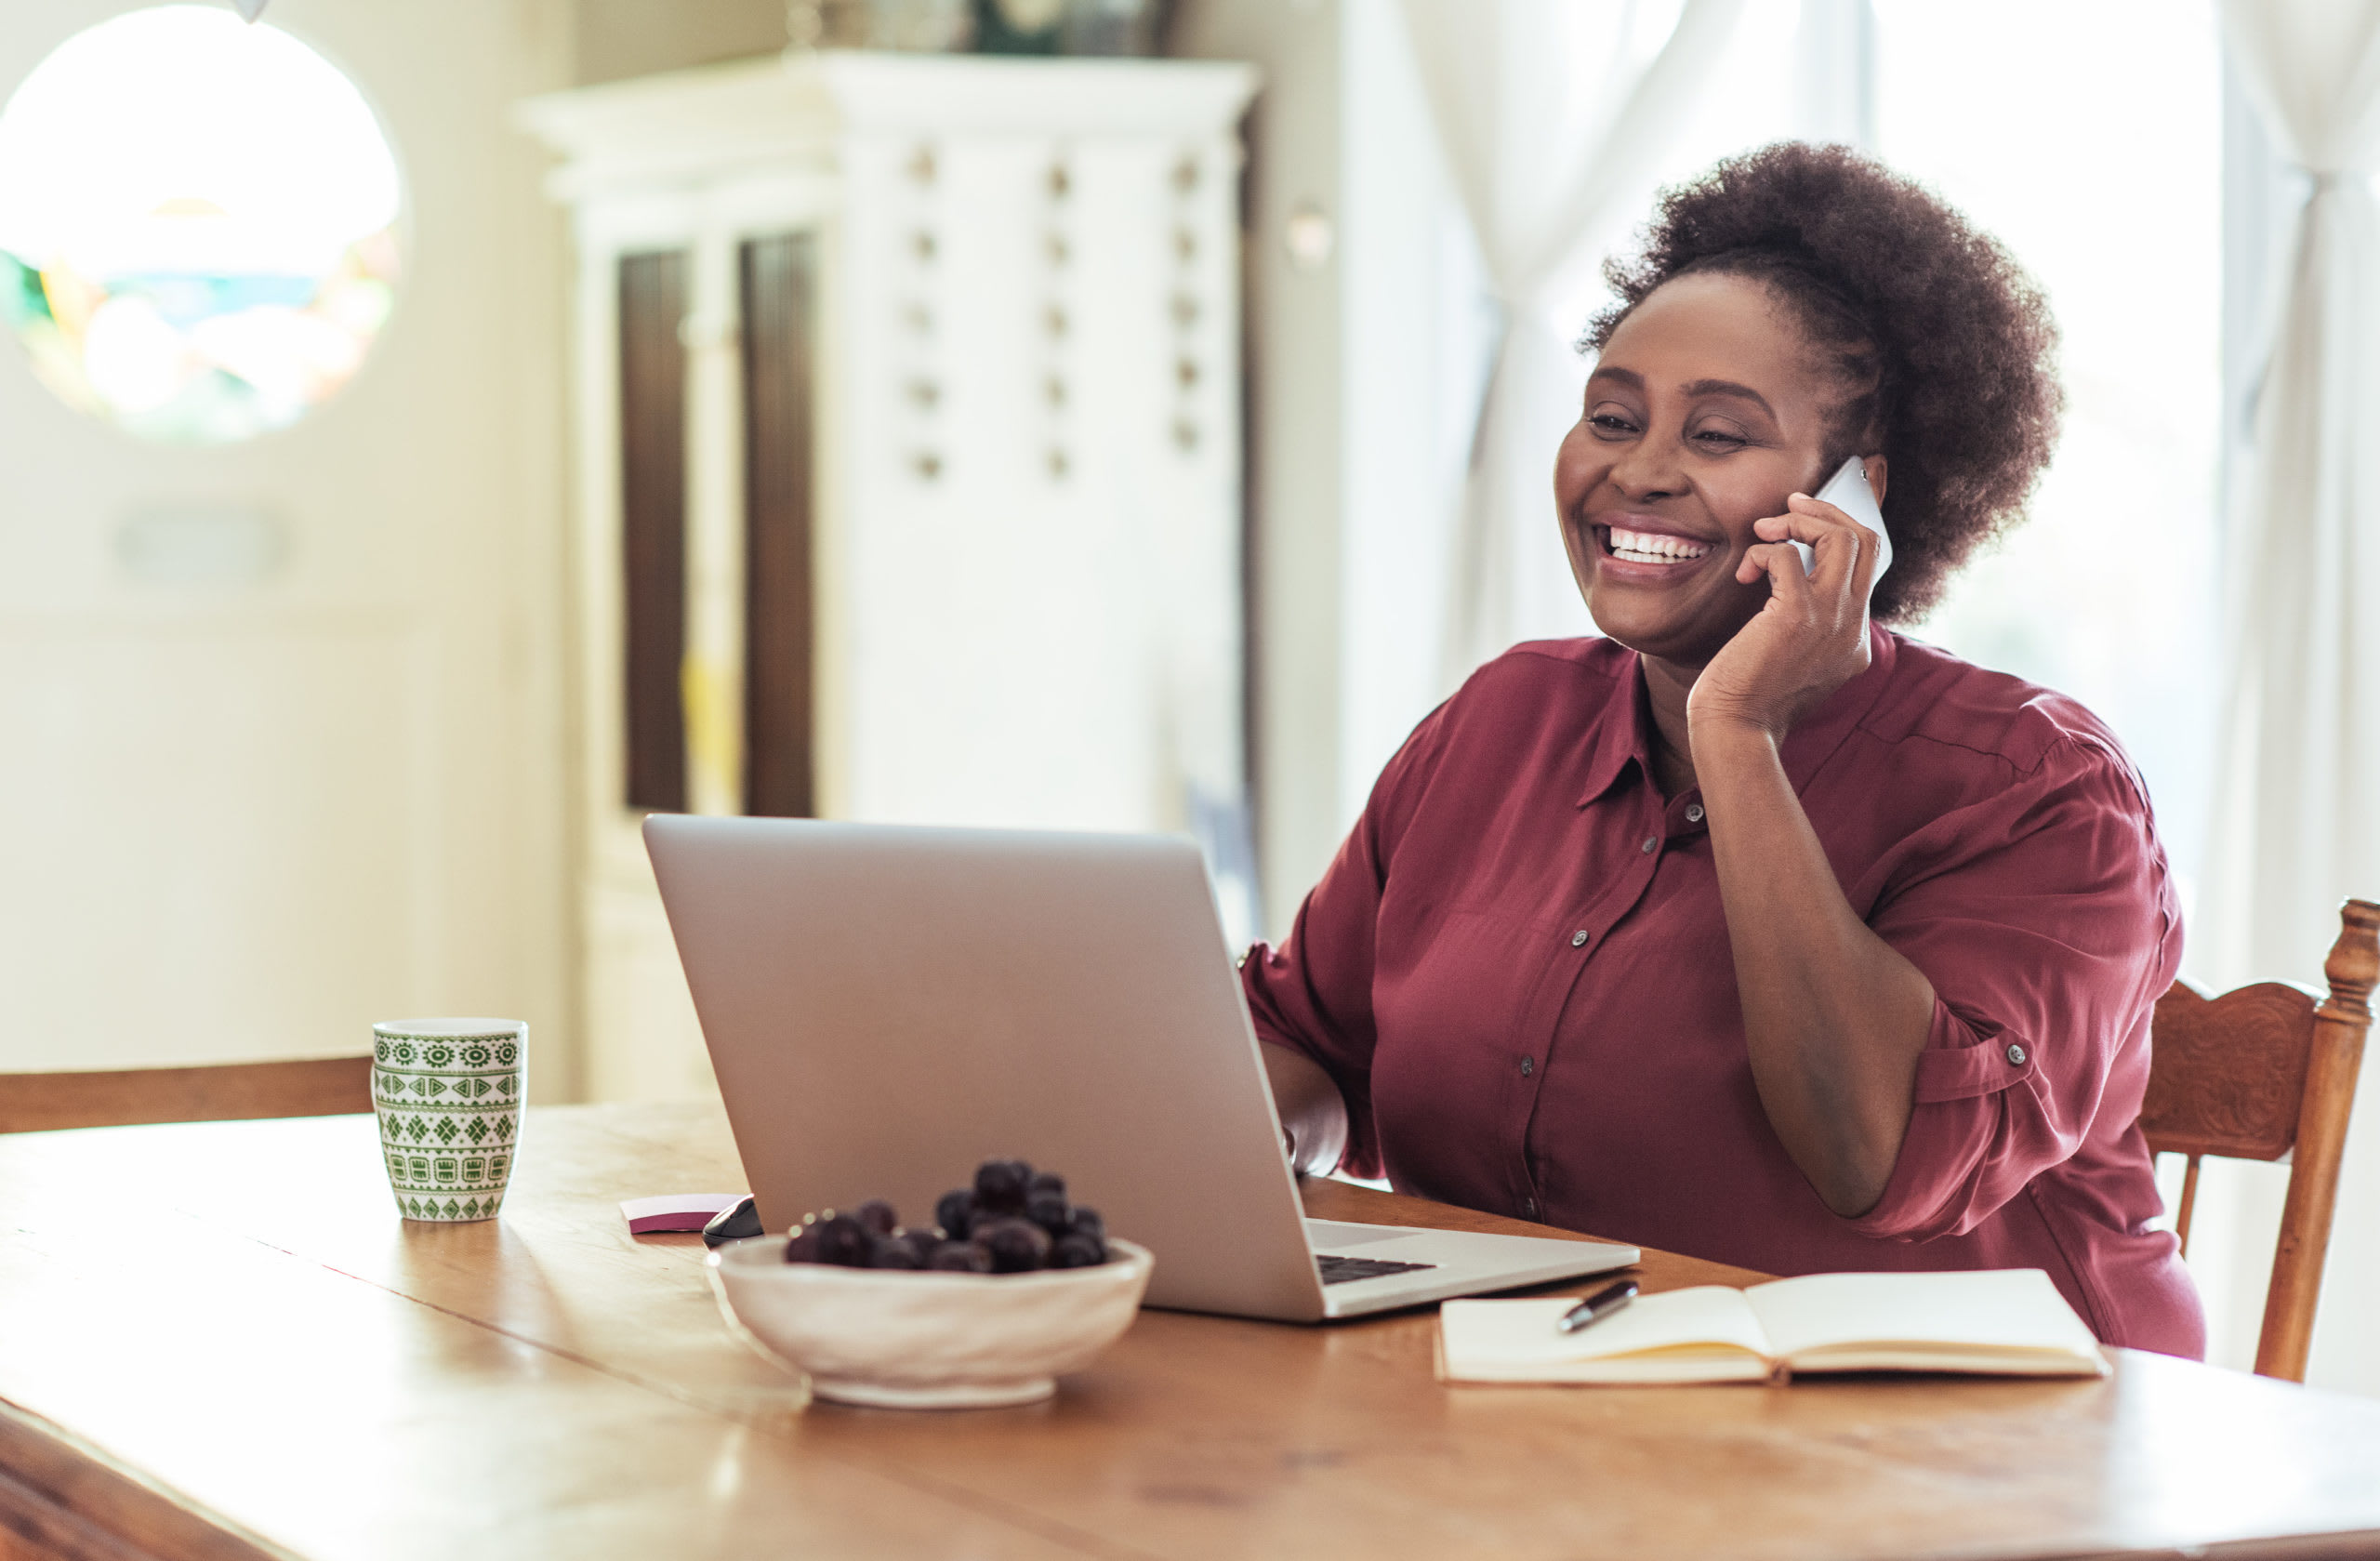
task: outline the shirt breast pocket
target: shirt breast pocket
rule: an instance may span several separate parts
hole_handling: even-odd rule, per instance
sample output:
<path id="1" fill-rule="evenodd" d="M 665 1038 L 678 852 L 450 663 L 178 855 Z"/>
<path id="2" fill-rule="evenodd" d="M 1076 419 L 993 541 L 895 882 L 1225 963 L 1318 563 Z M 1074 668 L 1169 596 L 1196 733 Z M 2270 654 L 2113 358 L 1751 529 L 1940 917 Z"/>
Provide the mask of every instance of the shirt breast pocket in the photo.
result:
<path id="1" fill-rule="evenodd" d="M 1413 937 L 1407 947 L 1382 947 L 1376 972 L 1375 1010 L 1382 1059 L 1400 1053 L 1445 1060 L 1527 1049 L 1521 1029 L 1550 968 L 1546 946 L 1556 935 L 1533 921 L 1491 912 L 1456 910 Z"/>

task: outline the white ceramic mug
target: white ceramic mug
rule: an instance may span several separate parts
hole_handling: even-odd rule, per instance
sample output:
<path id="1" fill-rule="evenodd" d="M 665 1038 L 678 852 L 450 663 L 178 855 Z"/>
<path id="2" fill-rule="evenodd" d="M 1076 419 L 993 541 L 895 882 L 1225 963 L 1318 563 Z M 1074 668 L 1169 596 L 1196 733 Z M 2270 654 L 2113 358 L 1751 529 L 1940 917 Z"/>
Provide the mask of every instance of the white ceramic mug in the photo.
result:
<path id="1" fill-rule="evenodd" d="M 500 1209 L 517 1146 L 525 1081 L 526 1022 L 476 1017 L 386 1021 L 374 1025 L 373 1095 L 384 1158 L 399 1210 L 409 1220 L 460 1222 L 494 1218 Z"/>

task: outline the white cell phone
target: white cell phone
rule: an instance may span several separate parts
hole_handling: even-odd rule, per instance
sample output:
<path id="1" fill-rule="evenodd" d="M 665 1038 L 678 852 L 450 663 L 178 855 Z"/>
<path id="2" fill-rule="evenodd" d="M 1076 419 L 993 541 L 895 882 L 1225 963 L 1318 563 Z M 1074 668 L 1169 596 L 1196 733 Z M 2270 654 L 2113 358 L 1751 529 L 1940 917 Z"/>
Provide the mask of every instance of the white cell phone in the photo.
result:
<path id="1" fill-rule="evenodd" d="M 1882 578 L 1892 563 L 1893 552 L 1890 538 L 1859 456 L 1847 460 L 1815 496 L 1820 501 L 1831 503 L 1880 537 L 1880 553 L 1871 587 Z M 1814 575 L 1816 564 L 1813 546 L 1796 539 L 1791 544 L 1800 556 L 1805 575 Z"/>

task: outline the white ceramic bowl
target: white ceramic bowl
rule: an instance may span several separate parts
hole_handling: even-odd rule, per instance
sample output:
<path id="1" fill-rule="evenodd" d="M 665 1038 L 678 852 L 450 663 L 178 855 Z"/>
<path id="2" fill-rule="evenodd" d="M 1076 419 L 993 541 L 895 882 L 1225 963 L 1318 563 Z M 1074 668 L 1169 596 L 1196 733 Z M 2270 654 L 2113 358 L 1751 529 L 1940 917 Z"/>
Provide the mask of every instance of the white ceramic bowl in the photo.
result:
<path id="1" fill-rule="evenodd" d="M 1110 1238 L 1111 1261 L 1094 1267 L 1006 1275 L 869 1270 L 784 1262 L 785 1236 L 763 1236 L 725 1244 L 709 1253 L 709 1272 L 723 1312 L 749 1344 L 808 1375 L 815 1396 L 852 1404 L 904 1408 L 972 1408 L 1022 1404 L 1051 1396 L 1058 1375 L 1082 1369 L 1131 1325 L 1154 1265 L 1150 1252 L 1135 1244 Z"/>

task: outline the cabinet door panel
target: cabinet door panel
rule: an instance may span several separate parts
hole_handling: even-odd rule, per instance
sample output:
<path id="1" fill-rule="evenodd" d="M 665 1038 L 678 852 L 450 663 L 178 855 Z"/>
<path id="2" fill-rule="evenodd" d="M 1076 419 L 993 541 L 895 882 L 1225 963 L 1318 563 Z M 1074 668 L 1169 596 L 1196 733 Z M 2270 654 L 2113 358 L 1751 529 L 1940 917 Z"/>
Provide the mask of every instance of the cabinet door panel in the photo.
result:
<path id="1" fill-rule="evenodd" d="M 689 804 L 681 672 L 686 636 L 686 556 L 685 356 L 679 331 L 687 311 L 687 257 L 681 251 L 624 256 L 618 262 L 621 474 L 621 526 L 624 610 L 626 800 L 630 808 L 682 813 Z"/>
<path id="2" fill-rule="evenodd" d="M 743 342 L 746 552 L 745 812 L 754 814 L 809 817 L 813 809 L 813 378 L 814 373 L 816 239 L 808 232 L 748 239 L 739 246 L 740 314 Z"/>

